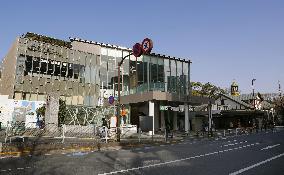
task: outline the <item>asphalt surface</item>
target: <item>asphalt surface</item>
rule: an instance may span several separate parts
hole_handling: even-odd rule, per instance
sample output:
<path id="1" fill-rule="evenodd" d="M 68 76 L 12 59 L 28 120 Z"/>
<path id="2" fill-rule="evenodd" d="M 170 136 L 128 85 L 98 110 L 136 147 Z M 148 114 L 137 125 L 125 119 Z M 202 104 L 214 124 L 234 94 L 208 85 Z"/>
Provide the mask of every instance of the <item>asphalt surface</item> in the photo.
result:
<path id="1" fill-rule="evenodd" d="M 232 137 L 213 139 L 203 139 L 199 140 L 190 138 L 186 139 L 182 142 L 171 144 L 148 146 L 141 148 L 95 152 L 79 152 L 67 154 L 62 154 L 35 156 L 12 158 L 0 158 L 0 174 L 67 174 L 69 175 L 74 174 L 78 175 L 93 174 L 151 174 L 155 175 L 162 174 L 176 175 L 181 174 L 223 175 L 252 174 L 260 175 L 264 174 L 275 175 L 284 175 L 284 130 L 278 130 L 275 133 L 270 131 Z"/>

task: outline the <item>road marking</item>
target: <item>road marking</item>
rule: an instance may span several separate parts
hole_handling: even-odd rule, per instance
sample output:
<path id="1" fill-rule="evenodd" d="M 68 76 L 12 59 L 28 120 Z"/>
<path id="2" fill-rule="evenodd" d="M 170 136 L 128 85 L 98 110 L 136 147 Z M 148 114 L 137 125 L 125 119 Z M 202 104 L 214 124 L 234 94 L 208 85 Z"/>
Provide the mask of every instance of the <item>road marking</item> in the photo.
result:
<path id="1" fill-rule="evenodd" d="M 280 154 L 271 158 L 265 160 L 250 166 L 239 170 L 235 172 L 228 174 L 231 175 L 237 175 L 244 172 L 256 167 L 271 161 L 273 160 L 281 157 L 284 156 L 284 153 L 283 153 L 281 154 Z"/>
<path id="2" fill-rule="evenodd" d="M 49 156 L 52 154 L 45 154 L 43 155 Z"/>
<path id="3" fill-rule="evenodd" d="M 237 142 L 237 140 L 229 140 L 228 142 L 230 143 L 231 142 Z"/>
<path id="4" fill-rule="evenodd" d="M 268 146 L 266 147 L 261 149 L 261 150 L 265 150 L 273 148 L 279 146 L 281 144 L 277 144 L 275 145 Z"/>
<path id="5" fill-rule="evenodd" d="M 23 170 L 25 168 L 16 168 L 19 170 Z"/>
<path id="6" fill-rule="evenodd" d="M 235 142 L 236 140 L 233 141 L 236 143 L 234 143 L 227 144 L 219 147 L 223 147 L 232 146 L 239 144 L 247 143 L 247 141 Z"/>
<path id="7" fill-rule="evenodd" d="M 103 175 L 116 174 L 126 172 L 137 170 L 159 166 L 170 164 L 183 161 L 194 159 L 202 157 L 204 157 L 221 153 L 229 151 L 236 150 L 235 148 L 229 148 L 231 149 L 222 150 L 209 153 L 193 156 L 192 157 L 188 157 L 180 159 L 174 160 L 158 163 L 145 166 L 143 166 L 127 169 L 121 170 L 105 173 L 100 174 L 98 175 Z M 241 149 L 247 147 L 253 146 L 259 144 L 257 143 L 253 144 L 251 144 L 240 147 L 237 147 L 237 149 Z"/>

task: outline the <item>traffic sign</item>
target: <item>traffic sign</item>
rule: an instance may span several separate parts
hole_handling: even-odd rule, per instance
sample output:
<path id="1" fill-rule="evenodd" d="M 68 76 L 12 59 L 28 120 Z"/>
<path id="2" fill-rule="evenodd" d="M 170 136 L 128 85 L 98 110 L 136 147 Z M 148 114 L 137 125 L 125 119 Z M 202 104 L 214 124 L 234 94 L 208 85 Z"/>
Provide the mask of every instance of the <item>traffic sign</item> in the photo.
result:
<path id="1" fill-rule="evenodd" d="M 147 38 L 145 38 L 142 43 L 142 47 L 143 53 L 145 53 L 149 54 L 151 51 L 153 47 L 153 43 L 151 39 Z"/>
<path id="2" fill-rule="evenodd" d="M 140 57 L 142 55 L 143 51 L 140 43 L 136 43 L 133 47 L 132 52 L 133 50 L 133 55 L 136 57 Z"/>
<path id="3" fill-rule="evenodd" d="M 109 102 L 109 104 L 113 104 L 114 102 L 114 97 L 112 96 L 110 96 L 108 100 Z"/>

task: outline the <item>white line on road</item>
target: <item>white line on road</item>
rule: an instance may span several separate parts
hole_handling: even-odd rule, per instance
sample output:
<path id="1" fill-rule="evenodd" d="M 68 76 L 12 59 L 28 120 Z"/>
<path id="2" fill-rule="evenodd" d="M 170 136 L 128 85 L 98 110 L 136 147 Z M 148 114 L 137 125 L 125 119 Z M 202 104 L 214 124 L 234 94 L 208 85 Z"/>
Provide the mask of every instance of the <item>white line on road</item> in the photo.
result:
<path id="1" fill-rule="evenodd" d="M 261 149 L 261 150 L 265 150 L 273 148 L 279 146 L 281 144 L 277 144 L 275 145 L 268 146 L 266 147 Z"/>
<path id="2" fill-rule="evenodd" d="M 258 143 L 252 143 L 254 144 L 245 145 L 241 147 L 227 149 L 226 150 L 222 150 L 214 152 L 204 154 L 190 157 L 174 160 L 163 162 L 155 164 L 148 165 L 146 166 L 142 166 L 134 168 L 127 169 L 121 170 L 106 173 L 98 174 L 101 175 L 105 175 L 121 173 L 126 172 L 137 170 L 141 170 L 142 169 L 154 167 L 164 165 L 170 164 L 187 160 L 203 157 L 211 155 L 213 155 L 229 151 L 240 149 L 247 147 L 251 147 L 252 146 L 260 144 Z"/>
<path id="3" fill-rule="evenodd" d="M 280 156 L 284 156 L 284 153 L 283 153 L 281 154 L 280 154 L 271 158 L 265 160 L 258 163 L 245 168 L 239 170 L 235 172 L 228 174 L 231 175 L 237 175 L 244 172 L 249 170 L 250 169 L 254 168 L 261 165 L 273 160 L 282 157 Z"/>
<path id="4" fill-rule="evenodd" d="M 237 145 L 238 144 L 247 143 L 247 141 L 240 141 L 242 142 L 238 142 L 227 144 L 219 147 L 224 147 Z M 235 139 L 234 141 L 236 141 Z"/>

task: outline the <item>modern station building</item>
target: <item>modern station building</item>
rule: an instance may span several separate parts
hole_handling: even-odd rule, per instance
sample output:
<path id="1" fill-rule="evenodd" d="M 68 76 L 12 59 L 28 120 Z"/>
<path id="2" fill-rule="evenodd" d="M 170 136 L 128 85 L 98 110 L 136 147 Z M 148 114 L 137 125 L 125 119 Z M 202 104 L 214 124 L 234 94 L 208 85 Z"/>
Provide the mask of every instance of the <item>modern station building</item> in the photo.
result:
<path id="1" fill-rule="evenodd" d="M 116 102 L 110 103 L 108 99 L 112 96 L 117 100 L 118 92 L 118 64 L 124 56 L 131 54 L 132 50 L 128 48 L 71 37 L 69 41 L 65 41 L 32 33 L 27 33 L 16 39 L 7 55 L 2 59 L 0 77 L 0 95 L 6 95 L 15 100 L 46 101 L 47 94 L 54 92 L 58 93 L 68 106 L 90 108 L 97 109 L 101 108 L 110 109 L 108 114 L 98 115 L 93 117 L 107 117 L 115 115 Z M 130 55 L 124 61 L 121 67 L 121 102 L 124 106 L 125 114 L 123 117 L 123 123 L 137 125 L 139 128 L 139 115 L 154 116 L 155 130 L 164 129 L 166 125 L 170 126 L 173 130 L 190 130 L 192 124 L 189 115 L 190 106 L 207 103 L 211 99 L 191 96 L 190 79 L 190 70 L 191 60 L 152 53 L 138 57 Z"/>

